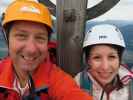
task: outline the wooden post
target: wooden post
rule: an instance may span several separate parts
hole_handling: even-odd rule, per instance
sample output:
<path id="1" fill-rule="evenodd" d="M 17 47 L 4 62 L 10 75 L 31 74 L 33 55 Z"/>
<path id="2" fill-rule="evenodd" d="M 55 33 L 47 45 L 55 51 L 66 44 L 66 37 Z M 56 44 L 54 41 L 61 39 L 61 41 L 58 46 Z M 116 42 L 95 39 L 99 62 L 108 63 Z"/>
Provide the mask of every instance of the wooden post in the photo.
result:
<path id="1" fill-rule="evenodd" d="M 87 5 L 87 0 L 57 0 L 56 12 L 57 24 L 57 34 L 58 46 L 57 50 L 58 58 L 58 63 L 61 67 L 63 69 L 67 72 L 71 74 L 73 76 L 83 68 L 82 65 L 82 42 L 84 34 L 85 27 L 85 16 Z"/>
<path id="2" fill-rule="evenodd" d="M 53 4 L 50 0 L 37 0 L 40 2 L 48 6 L 48 7 L 53 15 L 57 14 L 56 15 L 57 21 L 57 41 L 58 39 L 57 58 L 58 64 L 67 72 L 73 75 L 74 75 L 78 72 L 83 68 L 82 63 L 82 44 L 84 33 L 85 27 L 85 21 L 88 20 L 95 18 L 103 14 L 109 10 L 119 2 L 121 0 L 103 0 L 98 4 L 91 8 L 87 8 L 87 1 L 89 0 L 57 0 L 57 6 Z"/>

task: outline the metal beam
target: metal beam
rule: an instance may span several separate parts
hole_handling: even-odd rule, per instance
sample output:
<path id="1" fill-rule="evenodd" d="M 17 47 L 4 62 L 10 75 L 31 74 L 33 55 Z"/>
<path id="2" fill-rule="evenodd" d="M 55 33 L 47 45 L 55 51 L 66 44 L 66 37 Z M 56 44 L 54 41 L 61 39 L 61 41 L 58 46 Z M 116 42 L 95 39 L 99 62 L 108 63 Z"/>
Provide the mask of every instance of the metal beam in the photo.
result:
<path id="1" fill-rule="evenodd" d="M 87 11 L 86 14 L 87 12 L 86 16 L 86 20 L 89 20 L 97 17 L 105 13 L 117 4 L 120 0 L 104 0 L 102 1 L 98 4 L 91 8 L 87 9 Z"/>
<path id="2" fill-rule="evenodd" d="M 51 13 L 55 16 L 56 16 L 56 5 L 54 4 L 49 0 L 37 0 L 40 2 L 46 5 L 46 7 L 47 5 Z"/>
<path id="3" fill-rule="evenodd" d="M 102 0 L 102 1 L 93 7 L 91 8 L 87 8 L 86 11 L 87 15 L 86 13 L 86 20 L 94 19 L 95 18 L 105 13 L 116 5 L 120 0 Z M 51 12 L 55 17 L 56 15 L 56 5 L 54 4 L 49 0 L 37 0 L 40 2 L 48 6 Z"/>

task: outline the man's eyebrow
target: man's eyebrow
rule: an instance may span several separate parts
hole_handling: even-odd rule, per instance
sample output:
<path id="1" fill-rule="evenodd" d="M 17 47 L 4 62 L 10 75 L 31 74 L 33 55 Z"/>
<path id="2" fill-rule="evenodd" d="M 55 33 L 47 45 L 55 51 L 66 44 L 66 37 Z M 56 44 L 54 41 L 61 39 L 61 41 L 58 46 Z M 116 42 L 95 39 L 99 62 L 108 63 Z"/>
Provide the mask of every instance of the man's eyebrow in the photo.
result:
<path id="1" fill-rule="evenodd" d="M 48 35 L 48 33 L 44 31 L 45 32 L 38 32 L 37 35 L 49 36 Z"/>
<path id="2" fill-rule="evenodd" d="M 23 33 L 28 33 L 26 30 L 17 28 L 16 31 L 18 32 L 19 31 Z"/>

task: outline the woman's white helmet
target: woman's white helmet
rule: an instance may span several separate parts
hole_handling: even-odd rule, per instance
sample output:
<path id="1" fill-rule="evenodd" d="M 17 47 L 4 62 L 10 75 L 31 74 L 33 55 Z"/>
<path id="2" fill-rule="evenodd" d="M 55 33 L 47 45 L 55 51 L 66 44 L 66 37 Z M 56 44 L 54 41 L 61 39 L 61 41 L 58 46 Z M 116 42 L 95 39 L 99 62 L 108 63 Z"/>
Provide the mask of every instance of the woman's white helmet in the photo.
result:
<path id="1" fill-rule="evenodd" d="M 124 48 L 125 48 L 125 44 L 123 36 L 119 29 L 115 26 L 114 25 L 106 24 L 100 24 L 98 25 L 97 25 L 93 27 L 89 30 L 87 32 L 85 36 L 85 38 L 83 44 L 83 48 L 91 45 L 98 44 L 112 44 L 120 46 Z"/>

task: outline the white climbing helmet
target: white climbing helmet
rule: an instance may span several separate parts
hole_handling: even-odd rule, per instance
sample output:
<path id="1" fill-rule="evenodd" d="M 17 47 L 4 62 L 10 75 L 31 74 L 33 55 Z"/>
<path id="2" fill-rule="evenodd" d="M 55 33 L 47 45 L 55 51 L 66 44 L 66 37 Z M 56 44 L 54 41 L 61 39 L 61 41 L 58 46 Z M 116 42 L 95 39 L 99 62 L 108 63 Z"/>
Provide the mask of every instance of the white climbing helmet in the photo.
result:
<path id="1" fill-rule="evenodd" d="M 91 45 L 98 44 L 112 44 L 120 46 L 124 48 L 125 48 L 125 44 L 123 36 L 119 29 L 115 26 L 114 25 L 106 24 L 99 24 L 101 25 L 97 25 L 93 27 L 89 30 L 87 32 L 85 36 L 85 38 L 83 44 L 83 48 Z"/>

